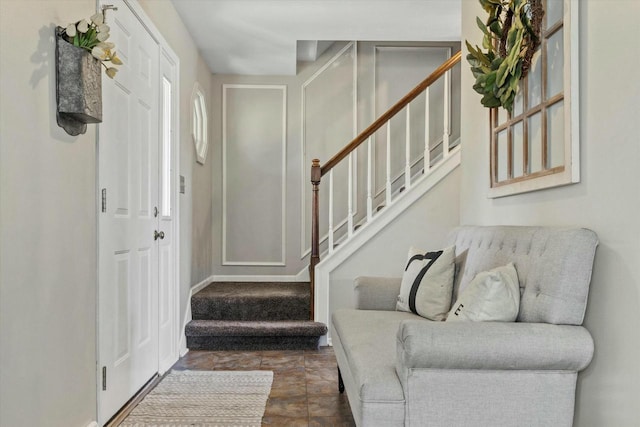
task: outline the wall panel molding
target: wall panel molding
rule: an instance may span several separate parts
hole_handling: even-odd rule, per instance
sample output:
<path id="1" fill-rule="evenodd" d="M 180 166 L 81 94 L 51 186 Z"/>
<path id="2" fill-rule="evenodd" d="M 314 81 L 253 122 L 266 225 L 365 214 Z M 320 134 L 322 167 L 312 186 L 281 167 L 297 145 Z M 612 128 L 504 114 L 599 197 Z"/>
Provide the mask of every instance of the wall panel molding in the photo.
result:
<path id="1" fill-rule="evenodd" d="M 301 87 L 301 142 L 302 150 L 301 161 L 302 165 L 301 208 L 301 234 L 300 236 L 301 260 L 311 253 L 310 241 L 306 242 L 308 233 L 307 229 L 308 219 L 306 213 L 307 204 L 306 199 L 310 184 L 308 171 L 310 170 L 311 162 L 305 162 L 307 150 L 306 131 L 306 119 L 307 113 L 305 105 L 307 88 L 319 77 L 348 52 L 352 54 L 352 112 L 353 116 L 352 131 L 352 138 L 356 137 L 358 133 L 358 107 L 357 102 L 358 94 L 357 89 L 358 73 L 357 58 L 358 54 L 357 49 L 357 42 L 353 41 L 348 43 L 303 83 Z M 353 216 L 356 217 L 358 212 L 358 188 L 357 169 L 358 161 L 357 152 L 353 152 L 353 160 L 354 166 L 352 171 L 354 187 L 353 190 Z M 348 219 L 345 215 L 345 219 L 338 220 L 334 226 L 334 231 L 342 228 L 348 223 Z M 328 233 L 324 233 L 320 238 L 320 244 L 328 240 Z M 322 163 L 330 159 L 320 159 Z M 344 146 L 350 141 L 344 141 Z"/>
<path id="2" fill-rule="evenodd" d="M 286 170 L 287 116 L 287 85 L 224 84 L 222 88 L 222 265 L 227 266 L 286 266 L 286 180 L 287 174 Z M 228 232 L 229 218 L 228 211 L 229 207 L 228 198 L 229 193 L 228 182 L 228 174 L 230 166 L 228 162 L 229 143 L 228 138 L 228 103 L 230 90 L 274 90 L 281 91 L 281 112 L 282 116 L 281 127 L 281 160 L 280 177 L 281 184 L 280 188 L 281 194 L 281 238 L 280 259 L 275 261 L 255 260 L 233 260 L 228 258 Z M 260 239 L 256 239 L 246 244 L 254 244 Z"/>

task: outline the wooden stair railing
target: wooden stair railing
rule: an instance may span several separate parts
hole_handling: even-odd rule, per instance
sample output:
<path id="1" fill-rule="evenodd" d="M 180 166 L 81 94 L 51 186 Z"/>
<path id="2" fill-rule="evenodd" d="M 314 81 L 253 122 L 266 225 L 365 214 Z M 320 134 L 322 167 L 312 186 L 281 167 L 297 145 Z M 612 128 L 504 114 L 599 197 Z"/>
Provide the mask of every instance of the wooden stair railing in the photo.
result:
<path id="1" fill-rule="evenodd" d="M 319 159 L 313 159 L 311 168 L 312 200 L 311 242 L 310 273 L 311 319 L 314 319 L 315 266 L 320 262 L 319 207 L 319 188 L 322 178 L 364 142 L 369 140 L 369 147 L 368 158 L 369 162 L 368 181 L 368 193 L 367 220 L 371 219 L 372 212 L 371 181 L 371 160 L 370 137 L 419 96 L 444 75 L 447 83 L 450 70 L 461 61 L 461 51 L 458 51 L 442 64 L 430 75 L 417 85 L 322 166 Z M 387 155 L 387 202 L 391 202 L 391 185 L 389 180 L 390 164 L 389 155 Z M 443 156 L 447 156 L 449 150 L 448 131 L 446 124 L 443 140 Z M 425 175 L 429 168 L 429 149 L 427 140 L 425 151 Z M 407 154 L 407 168 L 405 172 L 405 182 L 410 183 L 410 174 L 409 157 Z M 444 107 L 446 111 L 449 107 L 449 100 L 445 90 Z M 332 230 L 330 230 L 329 239 L 330 252 L 333 245 Z M 387 126 L 387 148 L 390 143 L 390 130 Z M 353 230 L 351 218 L 349 218 L 349 236 Z M 429 135 L 428 130 L 428 122 L 425 122 L 425 135 Z M 445 113 L 445 121 L 448 120 L 448 113 Z M 409 121 L 407 117 L 407 130 L 409 127 Z M 349 216 L 351 217 L 351 209 L 349 209 Z M 409 139 L 409 131 L 406 138 Z M 406 152 L 409 154 L 409 147 Z M 351 173 L 348 178 L 351 180 Z M 332 192 L 332 185 L 329 190 Z M 351 195 L 351 188 L 348 189 Z M 351 203 L 351 196 L 348 201 Z"/>

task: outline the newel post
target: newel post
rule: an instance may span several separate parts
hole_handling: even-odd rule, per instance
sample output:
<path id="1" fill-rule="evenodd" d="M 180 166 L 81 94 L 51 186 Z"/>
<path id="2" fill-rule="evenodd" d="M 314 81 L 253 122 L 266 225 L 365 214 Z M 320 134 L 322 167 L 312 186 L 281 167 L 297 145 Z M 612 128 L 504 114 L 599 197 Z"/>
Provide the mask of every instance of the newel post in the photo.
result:
<path id="1" fill-rule="evenodd" d="M 315 277 L 315 267 L 320 260 L 319 249 L 319 187 L 321 179 L 321 169 L 319 159 L 313 159 L 312 162 L 311 172 L 312 194 L 312 211 L 311 234 L 311 254 L 309 270 L 310 268 L 310 316 L 311 320 L 314 320 L 314 299 Z"/>

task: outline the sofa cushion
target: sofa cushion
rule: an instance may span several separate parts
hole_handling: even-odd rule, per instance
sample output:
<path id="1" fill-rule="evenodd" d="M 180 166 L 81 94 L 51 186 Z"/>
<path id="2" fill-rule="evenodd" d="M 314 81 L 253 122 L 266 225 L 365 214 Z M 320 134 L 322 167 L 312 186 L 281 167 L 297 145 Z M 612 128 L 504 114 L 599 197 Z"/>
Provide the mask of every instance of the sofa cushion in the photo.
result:
<path id="1" fill-rule="evenodd" d="M 360 394 L 359 399 L 363 402 L 397 402 L 404 406 L 404 396 L 401 384 L 395 370 L 396 348 L 396 336 L 400 323 L 406 319 L 423 319 L 411 313 L 398 311 L 386 311 L 342 309 L 335 311 L 332 317 L 332 325 L 335 333 L 332 339 L 341 341 L 355 383 Z"/>
<path id="2" fill-rule="evenodd" d="M 480 272 L 513 262 L 518 273 L 521 297 L 518 321 L 524 322 L 578 325 L 582 324 L 588 296 L 594 256 L 598 241 L 596 234 L 592 230 L 575 228 L 531 227 L 505 226 L 485 227 L 464 226 L 456 229 L 451 233 L 448 243 L 455 246 L 459 269 L 454 284 L 454 299 L 469 283 Z"/>
<path id="3" fill-rule="evenodd" d="M 507 265 L 484 272 L 478 273 L 460 295 L 447 316 L 447 321 L 496 321 L 511 322 L 515 321 L 518 315 L 520 298 L 517 273 L 512 262 Z"/>
<path id="4" fill-rule="evenodd" d="M 412 247 L 409 251 L 407 262 L 403 275 L 396 309 L 402 311 L 408 311 L 431 320 L 444 320 L 451 306 L 451 302 L 454 274 L 454 247 L 450 247 L 443 250 L 430 252 L 418 250 Z"/>

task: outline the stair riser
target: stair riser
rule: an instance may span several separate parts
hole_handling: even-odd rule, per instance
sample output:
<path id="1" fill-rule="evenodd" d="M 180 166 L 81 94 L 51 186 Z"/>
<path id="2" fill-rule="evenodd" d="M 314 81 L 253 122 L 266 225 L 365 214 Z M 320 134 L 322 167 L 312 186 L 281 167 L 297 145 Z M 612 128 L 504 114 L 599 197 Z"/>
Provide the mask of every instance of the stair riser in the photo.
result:
<path id="1" fill-rule="evenodd" d="M 303 299 L 289 298 L 285 299 L 271 298 L 262 298 L 258 299 L 250 298 L 217 299 L 211 298 L 192 299 L 192 318 L 196 320 L 234 320 L 257 321 L 302 320 L 308 320 L 310 316 L 308 299 Z"/>
<path id="2" fill-rule="evenodd" d="M 285 337 L 279 336 L 261 336 L 257 337 L 245 336 L 229 336 L 221 337 L 193 336 L 187 336 L 187 347 L 192 350 L 229 351 L 227 350 L 240 351 L 279 350 L 316 350 L 319 345 L 319 337 L 309 336 L 289 336 Z"/>

